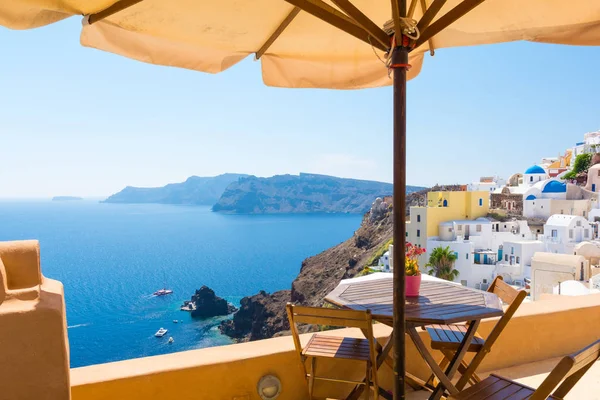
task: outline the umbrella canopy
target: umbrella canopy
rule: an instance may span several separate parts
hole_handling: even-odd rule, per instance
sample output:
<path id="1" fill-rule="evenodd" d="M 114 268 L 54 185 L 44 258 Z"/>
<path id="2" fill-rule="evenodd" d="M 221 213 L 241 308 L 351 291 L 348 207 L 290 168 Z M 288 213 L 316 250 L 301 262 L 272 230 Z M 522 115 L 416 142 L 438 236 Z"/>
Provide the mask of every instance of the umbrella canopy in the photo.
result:
<path id="1" fill-rule="evenodd" d="M 0 2 L 0 25 L 18 29 L 34 28 L 52 23 L 73 15 L 92 15 L 84 24 L 80 39 L 83 45 L 118 54 L 145 62 L 213 73 L 221 72 L 254 53 L 261 58 L 263 79 L 268 86 L 351 89 L 391 85 L 384 53 L 391 47 L 388 35 L 383 31 L 384 24 L 392 19 L 391 1 L 377 0 L 334 0 L 325 2 L 318 0 L 256 0 L 250 1 L 228 0 L 209 1 L 187 0 L 61 0 L 12 0 Z M 523 40 L 574 45 L 594 45 L 600 41 L 600 3 L 595 0 L 419 0 L 413 0 L 407 14 L 418 23 L 420 38 L 410 54 L 408 79 L 415 77 L 420 71 L 424 53 L 432 49 Z M 453 15 L 447 13 L 452 10 L 458 16 L 469 9 L 473 9 L 444 30 Z M 433 33 L 430 40 L 422 40 Z"/>
<path id="2" fill-rule="evenodd" d="M 394 207 L 396 217 L 394 227 L 395 251 L 400 255 L 405 253 L 406 123 L 406 80 L 419 75 L 425 52 L 433 53 L 434 49 L 524 40 L 569 45 L 600 45 L 600 0 L 357 0 L 20 0 L 0 1 L 0 24 L 15 29 L 36 28 L 77 14 L 85 16 L 81 38 L 82 45 L 111 52 L 145 62 L 215 73 L 226 70 L 252 53 L 261 60 L 263 80 L 269 86 L 297 88 L 359 89 L 393 84 L 394 112 Z M 394 258 L 394 398 L 404 399 L 405 356 L 404 311 L 405 298 L 404 256 Z M 437 389 L 432 397 L 439 398 L 442 393 Z"/>

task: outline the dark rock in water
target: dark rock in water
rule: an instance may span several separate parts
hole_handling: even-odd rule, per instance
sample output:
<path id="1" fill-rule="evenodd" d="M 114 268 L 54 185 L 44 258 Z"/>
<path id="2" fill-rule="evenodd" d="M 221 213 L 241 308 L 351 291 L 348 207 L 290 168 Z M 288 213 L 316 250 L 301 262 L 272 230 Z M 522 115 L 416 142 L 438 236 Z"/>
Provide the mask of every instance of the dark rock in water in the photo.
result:
<path id="1" fill-rule="evenodd" d="M 241 307 L 234 316 L 232 320 L 222 321 L 219 328 L 222 333 L 240 341 L 247 341 L 258 340 L 273 337 L 276 333 L 288 330 L 289 326 L 285 308 L 286 304 L 290 299 L 290 290 L 277 291 L 271 295 L 262 290 L 254 296 L 244 297 L 241 301 Z"/>
<path id="2" fill-rule="evenodd" d="M 216 316 L 222 316 L 231 314 L 237 311 L 236 307 L 229 303 L 225 300 L 215 295 L 215 292 L 207 286 L 203 286 L 192 296 L 191 300 L 197 308 L 191 312 L 192 317 L 199 318 L 208 318 Z"/>

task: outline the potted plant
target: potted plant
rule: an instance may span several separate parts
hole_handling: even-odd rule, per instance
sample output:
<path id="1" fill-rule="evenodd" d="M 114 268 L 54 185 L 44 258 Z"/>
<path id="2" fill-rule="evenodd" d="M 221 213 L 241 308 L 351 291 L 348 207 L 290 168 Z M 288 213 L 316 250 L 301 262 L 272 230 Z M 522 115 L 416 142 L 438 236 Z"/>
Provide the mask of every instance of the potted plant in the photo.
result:
<path id="1" fill-rule="evenodd" d="M 418 262 L 418 257 L 425 253 L 426 250 L 410 243 L 406 243 L 405 264 L 405 293 L 407 297 L 414 297 L 419 295 L 421 280 L 421 274 Z"/>

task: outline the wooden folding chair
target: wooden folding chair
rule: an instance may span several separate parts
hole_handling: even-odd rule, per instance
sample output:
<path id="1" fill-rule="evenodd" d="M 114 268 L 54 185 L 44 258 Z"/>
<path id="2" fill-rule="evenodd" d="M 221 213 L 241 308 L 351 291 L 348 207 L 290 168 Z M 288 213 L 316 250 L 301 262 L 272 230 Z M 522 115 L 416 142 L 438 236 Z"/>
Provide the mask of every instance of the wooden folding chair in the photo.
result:
<path id="1" fill-rule="evenodd" d="M 487 291 L 495 294 L 505 303 L 509 305 L 504 314 L 498 321 L 489 335 L 485 340 L 478 334 L 475 335 L 467 351 L 476 353 L 469 365 L 464 360 L 459 367 L 459 373 L 462 375 L 456 386 L 459 390 L 463 389 L 469 381 L 472 385 L 481 381 L 475 372 L 502 332 L 516 311 L 527 295 L 525 290 L 517 290 L 504 282 L 501 276 L 497 276 Z M 454 356 L 468 330 L 468 325 L 435 325 L 425 327 L 431 339 L 431 346 L 433 349 L 440 350 L 444 356 L 440 364 L 441 369 L 445 369 Z M 433 376 L 427 381 L 429 382 L 433 380 Z"/>
<path id="2" fill-rule="evenodd" d="M 582 377 L 600 357 L 600 340 L 574 354 L 565 357 L 560 361 L 537 389 L 533 389 L 529 387 L 505 378 L 495 375 L 491 375 L 484 380 L 449 398 L 454 400 L 513 399 L 542 400 L 547 399 L 563 399 Z M 558 389 L 552 392 L 558 385 Z"/>
<path id="3" fill-rule="evenodd" d="M 377 374 L 377 365 L 375 341 L 373 334 L 371 311 L 359 311 L 297 306 L 288 303 L 286 307 L 292 334 L 296 350 L 300 358 L 301 367 L 308 384 L 309 395 L 312 400 L 315 379 L 320 380 L 347 383 L 357 385 L 366 385 L 365 398 L 369 400 L 370 388 L 374 390 L 374 399 L 377 400 L 379 388 Z M 316 375 L 316 363 L 318 358 L 333 358 L 366 361 L 366 379 L 362 381 L 353 381 Z M 323 326 L 348 327 L 360 328 L 365 335 L 366 339 L 362 339 L 315 334 L 310 339 L 306 346 L 302 349 L 296 323 L 303 323 Z M 306 360 L 309 360 L 309 371 L 306 370 Z"/>

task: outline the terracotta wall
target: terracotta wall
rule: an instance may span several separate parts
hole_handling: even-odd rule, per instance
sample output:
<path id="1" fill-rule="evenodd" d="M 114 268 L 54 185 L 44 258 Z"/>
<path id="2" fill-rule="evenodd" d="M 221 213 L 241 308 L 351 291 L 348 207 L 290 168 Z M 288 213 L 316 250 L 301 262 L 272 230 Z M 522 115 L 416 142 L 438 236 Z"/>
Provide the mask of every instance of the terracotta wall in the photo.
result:
<path id="1" fill-rule="evenodd" d="M 132 400 L 146 400 L 168 398 L 183 400 L 201 399 L 220 400 L 259 400 L 255 386 L 263 374 L 274 374 L 281 378 L 283 389 L 279 400 L 305 399 L 307 395 L 290 336 L 262 341 L 212 348 L 74 369 L 71 372 L 73 400 L 93 400 L 122 398 Z M 582 348 L 600 337 L 600 295 L 553 298 L 545 301 L 523 304 L 482 366 L 482 370 L 492 370 L 557 357 Z M 337 361 L 318 364 L 318 374 L 331 374 L 348 378 L 362 378 L 363 364 L 345 361 Z M 430 372 L 408 338 L 407 365 L 410 372 L 424 379 Z M 349 387 L 343 384 L 317 383 L 315 396 L 326 394 L 334 398 L 344 397 Z M 382 386 L 390 388 L 391 372 L 389 367 L 383 366 L 380 371 Z M 388 327 L 379 324 L 375 326 L 375 334 L 382 339 L 391 332 Z M 352 329 L 325 332 L 331 335 L 358 336 L 359 332 Z M 482 322 L 480 331 L 486 335 L 493 327 L 495 319 Z M 423 338 L 427 344 L 428 339 L 423 331 Z M 307 341 L 309 335 L 304 335 L 303 339 Z"/>
<path id="2" fill-rule="evenodd" d="M 69 359 L 63 288 L 60 282 L 45 278 L 41 275 L 39 245 L 37 241 L 19 241 L 17 242 L 0 242 L 0 399 L 5 400 L 66 400 L 70 399 Z"/>

